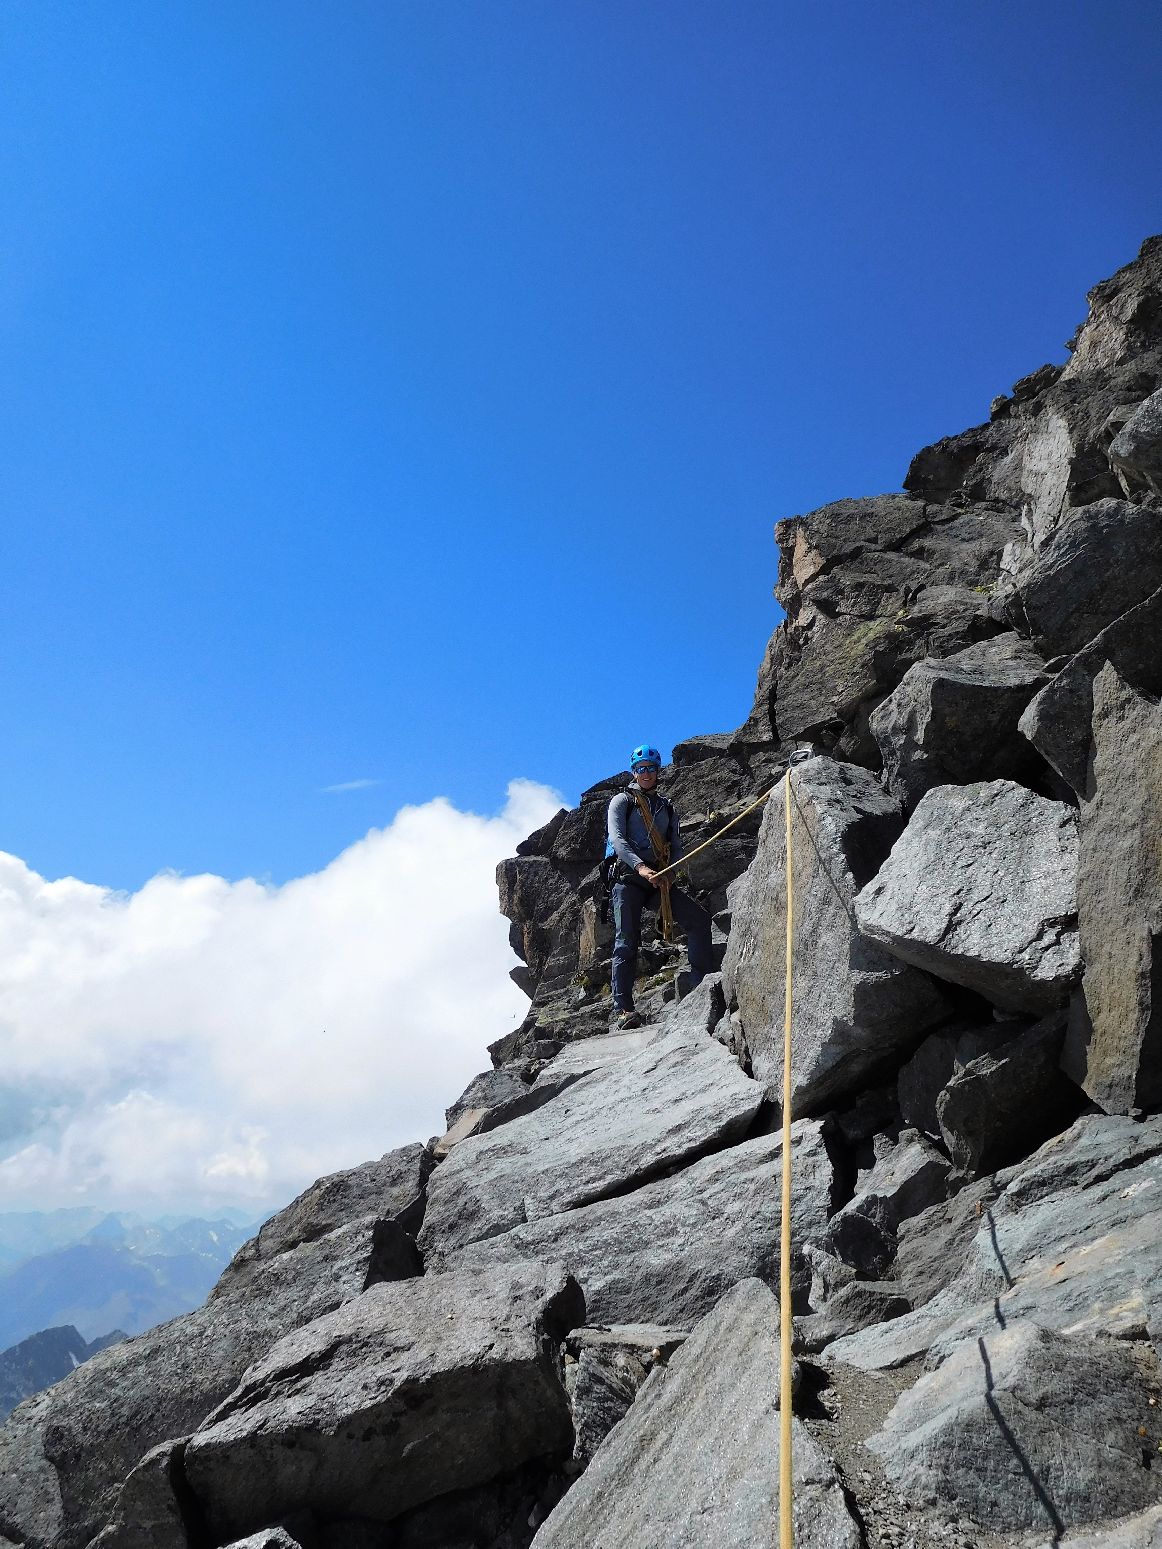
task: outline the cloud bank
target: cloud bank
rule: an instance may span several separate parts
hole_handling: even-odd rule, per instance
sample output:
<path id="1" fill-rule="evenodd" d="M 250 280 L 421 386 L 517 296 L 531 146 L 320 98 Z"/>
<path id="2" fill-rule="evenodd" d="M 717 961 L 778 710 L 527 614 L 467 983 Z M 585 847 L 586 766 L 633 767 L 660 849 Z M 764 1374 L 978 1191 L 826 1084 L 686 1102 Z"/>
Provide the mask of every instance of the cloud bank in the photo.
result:
<path id="1" fill-rule="evenodd" d="M 267 1207 L 285 1201 L 316 1176 L 443 1130 L 443 1109 L 488 1061 L 484 1045 L 516 1026 L 528 1002 L 506 977 L 514 961 L 496 899 L 494 865 L 562 804 L 557 794 L 529 781 L 513 781 L 500 814 L 489 817 L 459 811 L 443 798 L 401 810 L 387 828 L 373 830 L 319 872 L 279 885 L 163 873 L 129 896 L 69 878 L 47 882 L 16 857 L 0 853 L 0 1211 L 82 1203 L 141 1208 Z"/>

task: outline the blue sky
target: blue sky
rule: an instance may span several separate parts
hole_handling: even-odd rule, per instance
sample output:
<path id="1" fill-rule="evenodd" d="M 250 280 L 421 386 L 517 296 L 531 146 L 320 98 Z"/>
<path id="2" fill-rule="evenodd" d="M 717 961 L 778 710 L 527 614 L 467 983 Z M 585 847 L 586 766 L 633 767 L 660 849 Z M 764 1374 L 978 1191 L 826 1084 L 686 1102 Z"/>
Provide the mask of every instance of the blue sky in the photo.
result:
<path id="1" fill-rule="evenodd" d="M 497 813 L 513 776 L 576 793 L 621 765 L 627 746 L 733 727 L 747 715 L 758 657 L 775 622 L 773 521 L 836 497 L 895 488 L 919 445 L 985 418 L 990 397 L 1061 350 L 1084 311 L 1084 292 L 1162 228 L 1162 37 L 1155 3 L 889 4 L 443 0 L 6 2 L 0 15 L 0 495 L 4 516 L 0 571 L 0 846 L 41 872 L 132 890 L 162 868 L 285 880 L 316 869 L 404 805 L 446 795 L 457 808 Z"/>

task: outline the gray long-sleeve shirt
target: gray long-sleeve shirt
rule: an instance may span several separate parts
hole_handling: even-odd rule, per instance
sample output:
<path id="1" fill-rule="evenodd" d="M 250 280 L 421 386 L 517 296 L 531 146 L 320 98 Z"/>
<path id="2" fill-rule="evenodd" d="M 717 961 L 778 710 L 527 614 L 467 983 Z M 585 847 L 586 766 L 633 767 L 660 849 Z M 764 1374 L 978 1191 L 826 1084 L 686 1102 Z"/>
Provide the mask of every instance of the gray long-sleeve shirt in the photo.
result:
<path id="1" fill-rule="evenodd" d="M 630 869 L 635 870 L 643 864 L 656 868 L 658 864 L 635 794 L 639 789 L 635 782 L 627 790 L 613 797 L 608 808 L 607 833 L 617 857 Z M 670 862 L 678 860 L 682 853 L 678 818 L 671 807 L 655 792 L 646 796 L 654 825 L 662 838 L 669 841 L 671 849 Z"/>

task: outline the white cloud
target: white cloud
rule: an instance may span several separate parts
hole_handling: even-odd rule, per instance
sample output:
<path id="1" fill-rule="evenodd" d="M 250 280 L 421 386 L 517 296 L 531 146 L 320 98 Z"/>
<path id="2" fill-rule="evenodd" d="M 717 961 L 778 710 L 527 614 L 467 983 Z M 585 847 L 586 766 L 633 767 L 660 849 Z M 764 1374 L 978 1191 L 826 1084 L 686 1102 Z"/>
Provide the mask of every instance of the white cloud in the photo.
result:
<path id="1" fill-rule="evenodd" d="M 374 788 L 382 783 L 379 779 L 368 778 L 358 778 L 322 787 L 322 794 L 342 794 Z"/>
<path id="2" fill-rule="evenodd" d="M 557 794 L 528 781 L 514 781 L 498 816 L 460 812 L 444 799 L 401 810 L 387 828 L 372 831 L 319 872 L 277 887 L 210 876 L 159 875 L 131 896 L 75 880 L 45 881 L 16 857 L 0 853 L 0 1210 L 78 1203 L 203 1208 L 214 1203 L 261 1207 L 287 1199 L 314 1177 L 442 1129 L 442 1111 L 488 1061 L 484 1046 L 516 1025 L 528 1003 L 506 976 L 513 962 L 493 883 L 495 864 L 561 804 Z"/>

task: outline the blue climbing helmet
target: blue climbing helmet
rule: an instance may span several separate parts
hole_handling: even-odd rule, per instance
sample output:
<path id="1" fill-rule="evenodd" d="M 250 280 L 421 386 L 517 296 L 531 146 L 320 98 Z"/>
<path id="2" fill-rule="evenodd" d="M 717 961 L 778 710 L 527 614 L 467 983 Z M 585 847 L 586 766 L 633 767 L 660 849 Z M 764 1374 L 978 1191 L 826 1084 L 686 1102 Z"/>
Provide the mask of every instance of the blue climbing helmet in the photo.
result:
<path id="1" fill-rule="evenodd" d="M 661 768 L 662 760 L 659 751 L 651 745 L 643 744 L 633 748 L 630 759 L 630 766 L 631 772 L 637 770 L 640 766 L 651 765 L 657 769 Z"/>

